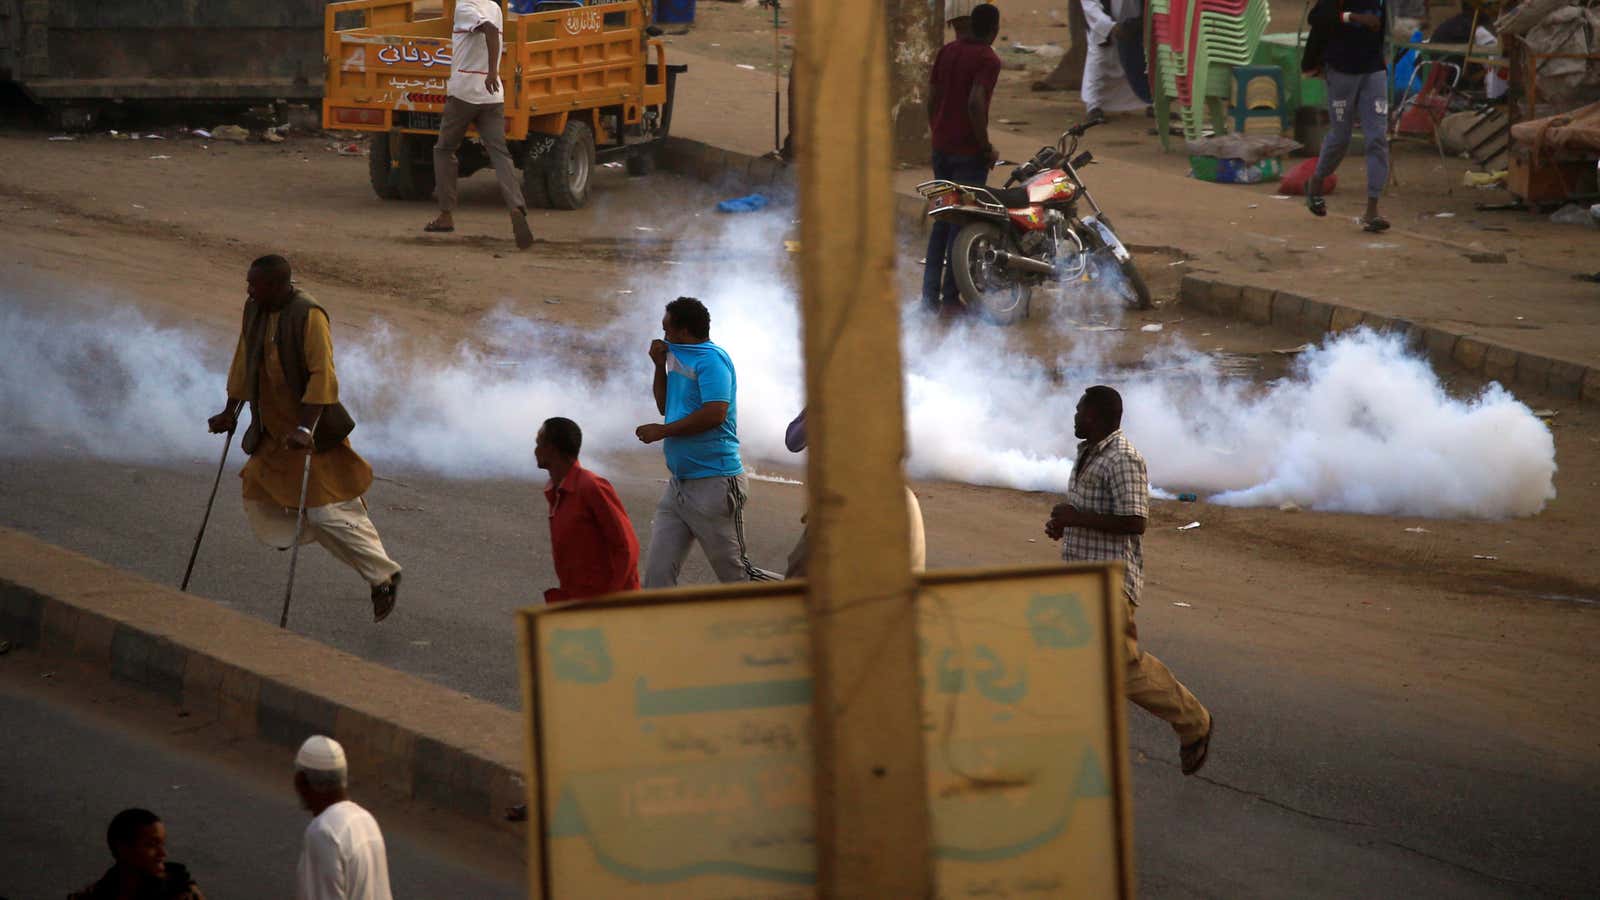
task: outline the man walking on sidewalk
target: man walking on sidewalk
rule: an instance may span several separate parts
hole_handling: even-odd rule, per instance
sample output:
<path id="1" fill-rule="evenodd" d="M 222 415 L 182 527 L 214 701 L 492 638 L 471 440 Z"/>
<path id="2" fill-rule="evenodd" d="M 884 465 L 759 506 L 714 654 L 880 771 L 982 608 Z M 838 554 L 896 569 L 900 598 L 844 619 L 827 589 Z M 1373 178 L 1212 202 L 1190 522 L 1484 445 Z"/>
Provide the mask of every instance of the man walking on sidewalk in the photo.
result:
<path id="1" fill-rule="evenodd" d="M 710 314 L 700 300 L 682 296 L 667 305 L 662 323 L 665 340 L 653 340 L 649 352 L 654 365 L 653 396 L 666 422 L 643 424 L 636 429 L 636 437 L 645 444 L 661 441 L 671 477 L 655 512 L 644 570 L 644 588 L 675 587 L 692 543 L 698 543 L 720 582 L 781 580 L 777 575 L 755 567 L 749 560 L 745 542 L 743 511 L 748 495 L 748 479 L 743 470 L 737 433 L 736 373 L 727 352 L 709 340 Z"/>
<path id="2" fill-rule="evenodd" d="M 535 457 L 537 465 L 549 473 L 549 482 L 543 491 L 547 500 L 553 560 L 560 587 L 547 590 L 544 596 L 547 604 L 639 589 L 639 544 L 627 512 L 611 483 L 581 466 L 578 460 L 582 442 L 582 430 L 571 419 L 556 417 L 545 420 L 536 436 Z"/>
<path id="3" fill-rule="evenodd" d="M 1120 395 L 1108 386 L 1090 387 L 1076 406 L 1075 433 L 1081 439 L 1066 502 L 1056 506 L 1044 528 L 1048 538 L 1061 541 L 1063 561 L 1122 561 L 1126 610 L 1126 693 L 1129 700 L 1169 723 L 1178 735 L 1183 774 L 1194 775 L 1206 762 L 1213 725 L 1212 715 L 1158 658 L 1140 649 L 1134 616 L 1143 584 L 1142 538 L 1148 519 L 1149 487 L 1145 461 L 1120 429 L 1122 403 Z"/>
<path id="4" fill-rule="evenodd" d="M 362 498 L 374 479 L 370 465 L 354 451 L 347 439 L 355 424 L 339 400 L 328 316 L 313 298 L 293 285 L 289 261 L 275 254 L 256 259 L 248 273 L 249 299 L 245 305 L 243 324 L 228 376 L 226 408 L 207 422 L 213 434 L 234 430 L 241 406 L 249 402 L 253 419 L 239 445 L 250 457 L 241 473 L 246 512 L 258 540 L 280 550 L 294 544 L 304 484 L 305 527 L 300 543 L 319 542 L 338 559 L 353 568 L 370 584 L 374 621 L 381 622 L 394 610 L 402 569 L 387 555 Z"/>
<path id="5" fill-rule="evenodd" d="M 533 244 L 533 236 L 527 222 L 525 202 L 505 137 L 504 94 L 499 74 L 502 54 L 503 13 L 497 0 L 456 0 L 453 30 L 452 66 L 439 136 L 433 151 L 436 191 L 441 213 L 424 228 L 429 232 L 454 232 L 453 213 L 457 205 L 459 166 L 456 154 L 469 126 L 476 126 L 481 143 L 488 152 L 510 216 L 517 247 L 525 250 Z"/>
<path id="6" fill-rule="evenodd" d="M 1379 199 L 1389 177 L 1388 118 L 1388 88 L 1384 50 L 1384 0 L 1320 0 L 1309 14 L 1311 31 L 1301 65 L 1306 74 L 1325 78 L 1331 122 L 1306 192 L 1309 210 L 1319 218 L 1327 214 L 1326 204 L 1320 193 L 1326 178 L 1337 170 L 1350 145 L 1355 124 L 1359 122 L 1364 137 L 1367 181 L 1367 205 L 1360 222 L 1364 231 L 1375 233 L 1386 231 L 1391 225 L 1379 212 Z"/>
<path id="7" fill-rule="evenodd" d="M 991 46 L 999 31 L 999 11 L 994 5 L 984 2 L 971 10 L 970 33 L 946 44 L 937 55 L 931 74 L 931 87 L 927 108 L 932 136 L 933 177 L 963 184 L 984 185 L 997 155 L 989 139 L 987 127 L 990 104 L 1002 64 Z M 936 220 L 931 227 L 926 253 L 922 292 L 923 301 L 927 309 L 952 314 L 961 309 L 949 254 L 958 230 L 944 220 Z"/>

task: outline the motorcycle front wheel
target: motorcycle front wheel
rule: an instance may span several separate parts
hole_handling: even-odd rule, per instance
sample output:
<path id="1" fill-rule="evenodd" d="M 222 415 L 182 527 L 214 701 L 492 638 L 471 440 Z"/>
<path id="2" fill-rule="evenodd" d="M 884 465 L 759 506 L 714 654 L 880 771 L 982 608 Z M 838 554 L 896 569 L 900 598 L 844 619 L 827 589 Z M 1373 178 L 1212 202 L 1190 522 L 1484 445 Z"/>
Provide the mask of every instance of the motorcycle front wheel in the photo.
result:
<path id="1" fill-rule="evenodd" d="M 999 225 L 984 220 L 967 223 L 958 233 L 951 250 L 950 263 L 960 295 L 969 308 L 980 313 L 984 318 L 998 325 L 1011 324 L 1026 314 L 1032 288 L 992 262 L 992 250 L 1020 253 L 1016 244 Z"/>

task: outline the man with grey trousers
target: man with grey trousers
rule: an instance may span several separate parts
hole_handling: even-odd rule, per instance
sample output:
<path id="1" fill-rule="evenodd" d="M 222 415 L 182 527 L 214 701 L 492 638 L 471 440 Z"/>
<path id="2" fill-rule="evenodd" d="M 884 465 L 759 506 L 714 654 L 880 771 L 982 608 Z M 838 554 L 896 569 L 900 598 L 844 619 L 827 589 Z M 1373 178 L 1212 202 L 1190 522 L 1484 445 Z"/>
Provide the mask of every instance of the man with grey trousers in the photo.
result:
<path id="1" fill-rule="evenodd" d="M 1383 232 L 1391 226 L 1378 212 L 1379 199 L 1389 177 L 1387 75 L 1383 47 L 1386 0 L 1320 0 L 1310 13 L 1311 34 L 1301 64 L 1306 74 L 1325 79 L 1330 110 L 1330 128 L 1323 143 L 1314 174 L 1306 186 L 1308 208 L 1315 216 L 1326 216 L 1327 208 L 1321 192 L 1325 179 L 1336 170 L 1346 155 L 1357 120 L 1364 136 L 1367 179 L 1367 205 L 1360 225 L 1368 232 Z"/>
<path id="2" fill-rule="evenodd" d="M 653 398 L 665 422 L 639 425 L 635 436 L 645 444 L 661 441 L 671 477 L 653 516 L 642 586 L 647 589 L 675 586 L 692 544 L 699 543 L 719 582 L 782 580 L 775 574 L 755 567 L 747 557 L 743 513 L 750 484 L 742 466 L 737 431 L 736 372 L 726 351 L 709 340 L 710 313 L 696 298 L 680 297 L 667 305 L 662 323 L 664 339 L 653 340 L 649 352 L 654 365 Z"/>

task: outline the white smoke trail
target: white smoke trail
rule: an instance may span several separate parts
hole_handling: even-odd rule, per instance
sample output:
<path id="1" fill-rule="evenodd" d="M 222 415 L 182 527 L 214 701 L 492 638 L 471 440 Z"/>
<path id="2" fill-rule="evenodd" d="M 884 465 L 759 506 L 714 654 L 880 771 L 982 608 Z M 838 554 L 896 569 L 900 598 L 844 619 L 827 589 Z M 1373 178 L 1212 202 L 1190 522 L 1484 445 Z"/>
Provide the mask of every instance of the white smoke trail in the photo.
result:
<path id="1" fill-rule="evenodd" d="M 1145 455 L 1157 487 L 1206 492 L 1215 502 L 1246 506 L 1293 502 L 1305 508 L 1367 513 L 1485 517 L 1534 514 L 1554 495 L 1554 446 L 1548 428 L 1497 385 L 1468 400 L 1450 398 L 1426 363 L 1407 355 L 1397 339 L 1361 332 L 1340 336 L 1304 355 L 1288 377 L 1264 386 L 1222 376 L 1209 357 L 1170 340 L 1134 370 L 1108 364 L 1116 334 L 1060 329 L 1061 351 L 1048 361 L 1023 351 L 1018 331 L 974 324 L 945 328 L 915 313 L 907 316 L 904 347 L 909 470 L 915 476 L 1036 490 L 1064 490 L 1076 450 L 1072 413 L 1083 387 L 1111 383 L 1124 393 L 1126 430 Z M 712 311 L 712 337 L 732 355 L 738 372 L 738 421 L 745 461 L 793 459 L 782 446 L 783 427 L 803 403 L 803 371 L 795 290 L 786 270 L 783 242 L 792 224 L 779 212 L 733 218 L 709 239 L 679 236 L 676 265 L 651 267 L 632 284 L 636 306 L 598 334 L 585 334 L 501 313 L 486 318 L 477 340 L 440 352 L 415 347 L 415 339 L 381 332 L 355 341 L 335 328 L 342 393 L 358 420 L 357 447 L 375 461 L 460 477 L 539 477 L 531 462 L 531 437 L 544 417 L 567 414 L 584 425 L 586 455 L 605 455 L 639 447 L 632 429 L 657 417 L 650 395 L 649 339 L 658 336 L 663 304 L 679 294 L 699 296 Z M 229 346 L 182 329 L 157 328 L 130 312 L 90 321 L 34 315 L 15 307 L 0 310 L 0 426 L 16 437 L 4 452 L 56 452 L 65 443 L 88 455 L 146 462 L 212 455 L 216 440 L 204 434 L 203 417 L 219 407 Z M 1088 306 L 1069 295 L 1036 299 L 1035 315 L 1051 321 L 1117 313 L 1096 294 Z"/>

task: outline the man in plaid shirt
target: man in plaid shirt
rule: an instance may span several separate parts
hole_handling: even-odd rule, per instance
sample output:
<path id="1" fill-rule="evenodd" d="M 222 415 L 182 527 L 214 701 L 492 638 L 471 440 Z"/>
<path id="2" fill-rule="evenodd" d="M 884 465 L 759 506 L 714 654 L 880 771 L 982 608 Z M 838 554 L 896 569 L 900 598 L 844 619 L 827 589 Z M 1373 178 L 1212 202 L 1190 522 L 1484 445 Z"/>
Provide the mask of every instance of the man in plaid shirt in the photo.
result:
<path id="1" fill-rule="evenodd" d="M 1149 486 L 1145 462 L 1120 428 L 1122 405 L 1120 394 L 1108 386 L 1089 387 L 1077 405 L 1074 434 L 1081 439 L 1066 502 L 1056 506 L 1044 529 L 1049 538 L 1061 541 L 1063 561 L 1121 561 L 1124 566 L 1124 591 L 1127 604 L 1125 642 L 1127 666 L 1126 691 L 1128 699 L 1172 725 L 1179 738 L 1183 774 L 1195 774 L 1206 762 L 1213 725 L 1212 715 L 1159 659 L 1140 650 L 1134 614 L 1143 585 L 1142 536 L 1146 529 L 1149 505 Z"/>

